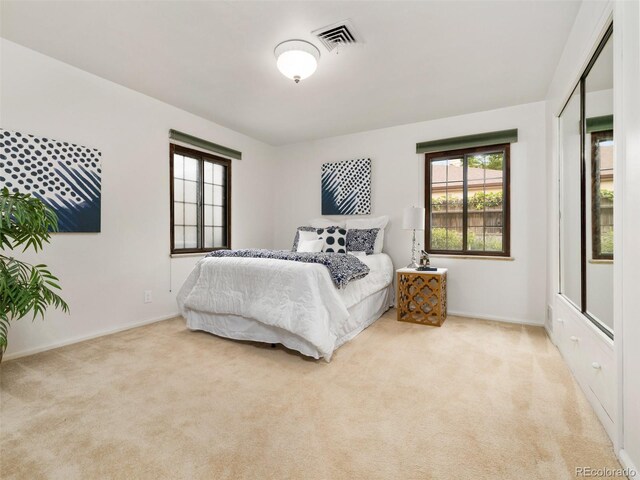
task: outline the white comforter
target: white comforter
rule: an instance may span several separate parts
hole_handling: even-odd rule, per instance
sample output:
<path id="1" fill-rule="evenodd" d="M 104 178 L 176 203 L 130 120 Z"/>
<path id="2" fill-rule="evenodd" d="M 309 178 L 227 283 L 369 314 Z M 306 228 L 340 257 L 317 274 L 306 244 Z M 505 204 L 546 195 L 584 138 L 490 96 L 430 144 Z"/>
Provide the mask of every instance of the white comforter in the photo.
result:
<path id="1" fill-rule="evenodd" d="M 282 260 L 227 257 L 223 258 L 211 257 L 202 259 L 187 279 L 177 297 L 181 314 L 187 319 L 189 310 L 222 315 L 237 315 L 253 319 L 267 325 L 282 328 L 304 339 L 316 347 L 323 356 L 330 357 L 335 347 L 336 340 L 343 332 L 349 318 L 348 309 L 370 295 L 388 286 L 393 281 L 393 266 L 390 258 L 384 253 L 359 258 L 370 267 L 370 273 L 364 278 L 350 282 L 344 289 L 337 289 L 324 265 Z"/>

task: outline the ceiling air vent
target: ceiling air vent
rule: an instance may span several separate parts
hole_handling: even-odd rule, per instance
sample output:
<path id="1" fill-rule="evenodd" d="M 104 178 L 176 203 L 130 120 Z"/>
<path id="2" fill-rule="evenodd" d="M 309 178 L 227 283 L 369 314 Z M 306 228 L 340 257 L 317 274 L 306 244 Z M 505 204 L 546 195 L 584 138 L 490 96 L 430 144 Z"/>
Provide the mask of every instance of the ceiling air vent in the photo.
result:
<path id="1" fill-rule="evenodd" d="M 317 36 L 326 48 L 330 51 L 339 46 L 361 43 L 363 42 L 356 32 L 352 24 L 348 19 L 319 29 L 312 32 L 311 33 Z"/>

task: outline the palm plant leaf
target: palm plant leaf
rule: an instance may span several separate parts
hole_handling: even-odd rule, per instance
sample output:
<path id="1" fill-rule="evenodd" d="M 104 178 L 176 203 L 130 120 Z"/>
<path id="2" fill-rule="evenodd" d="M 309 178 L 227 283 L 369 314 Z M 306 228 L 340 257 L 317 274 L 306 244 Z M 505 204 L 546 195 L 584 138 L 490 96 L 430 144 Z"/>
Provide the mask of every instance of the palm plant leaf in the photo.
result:
<path id="1" fill-rule="evenodd" d="M 66 312 L 70 311 L 68 305 L 56 292 L 60 291 L 59 280 L 48 269 L 46 265 L 32 265 L 0 253 L 0 355 L 6 346 L 10 322 L 32 314 L 33 318 L 44 317 L 47 308 L 52 306 Z M 50 233 L 58 230 L 58 221 L 54 211 L 38 199 L 27 194 L 22 194 L 3 188 L 0 192 L 0 248 L 4 250 L 14 250 L 19 247 L 23 247 L 22 251 L 32 248 L 36 251 L 41 250 L 44 244 L 50 242 Z"/>

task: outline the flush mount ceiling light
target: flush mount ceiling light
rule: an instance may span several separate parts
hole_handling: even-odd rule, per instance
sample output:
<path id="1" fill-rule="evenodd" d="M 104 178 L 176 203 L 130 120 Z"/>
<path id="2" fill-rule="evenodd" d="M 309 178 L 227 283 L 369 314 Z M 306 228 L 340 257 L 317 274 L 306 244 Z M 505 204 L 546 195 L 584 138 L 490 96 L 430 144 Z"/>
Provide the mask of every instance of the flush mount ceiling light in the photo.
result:
<path id="1" fill-rule="evenodd" d="M 274 54 L 277 60 L 277 66 L 281 73 L 287 77 L 294 80 L 297 83 L 313 74 L 317 67 L 317 62 L 320 56 L 319 50 L 311 43 L 301 40 L 286 40 L 275 47 Z"/>

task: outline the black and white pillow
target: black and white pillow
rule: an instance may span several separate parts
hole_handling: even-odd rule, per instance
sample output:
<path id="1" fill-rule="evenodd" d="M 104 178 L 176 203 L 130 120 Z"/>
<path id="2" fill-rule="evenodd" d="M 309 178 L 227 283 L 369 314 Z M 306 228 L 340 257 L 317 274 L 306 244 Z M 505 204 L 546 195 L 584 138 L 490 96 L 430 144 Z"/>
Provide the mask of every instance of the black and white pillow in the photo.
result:
<path id="1" fill-rule="evenodd" d="M 308 226 L 302 226 L 297 229 L 292 248 L 292 251 L 295 252 L 297 251 L 298 245 L 300 238 L 300 233 L 301 231 L 310 232 L 315 232 L 316 228 Z M 320 237 L 315 237 L 318 238 Z"/>
<path id="2" fill-rule="evenodd" d="M 316 230 L 319 237 L 324 240 L 324 246 L 323 251 L 329 253 L 341 253 L 346 254 L 346 236 L 347 232 L 346 229 L 338 227 L 330 227 L 326 228 L 320 228 Z"/>
<path id="3" fill-rule="evenodd" d="M 368 255 L 373 254 L 376 240 L 381 228 L 373 228 L 371 229 L 348 229 L 346 237 L 346 247 L 348 252 L 364 252 Z"/>

